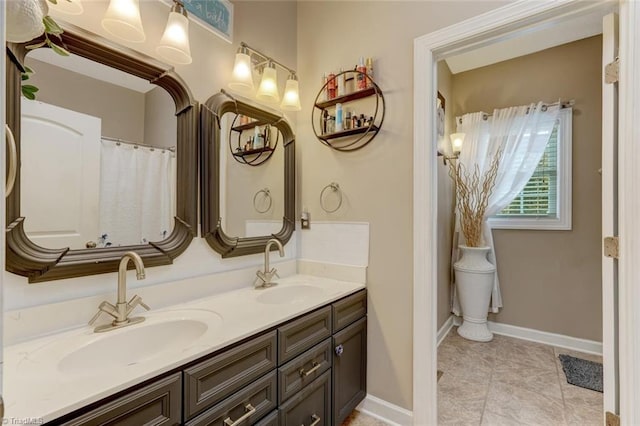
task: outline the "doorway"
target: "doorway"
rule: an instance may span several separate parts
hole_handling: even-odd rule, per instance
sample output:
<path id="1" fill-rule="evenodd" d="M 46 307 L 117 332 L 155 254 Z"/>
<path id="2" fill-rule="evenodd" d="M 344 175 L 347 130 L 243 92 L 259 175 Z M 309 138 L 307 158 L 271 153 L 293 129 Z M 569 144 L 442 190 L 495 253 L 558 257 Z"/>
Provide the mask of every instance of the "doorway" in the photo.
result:
<path id="1" fill-rule="evenodd" d="M 576 17 L 597 11 L 616 7 L 617 3 L 589 3 L 570 1 L 559 5 L 528 2 L 518 2 L 489 13 L 416 39 L 414 46 L 414 93 L 414 225 L 414 425 L 436 424 L 436 347 L 437 253 L 436 236 L 438 231 L 433 206 L 437 205 L 437 178 L 435 136 L 435 118 L 424 121 L 424 117 L 435 117 L 436 82 L 436 65 L 438 60 L 449 55 L 488 45 L 496 41 L 510 39 L 522 32 L 530 31 L 537 26 L 558 26 Z M 625 69 L 629 71 L 628 77 L 620 77 L 620 122 L 620 229 L 629 236 L 638 234 L 639 229 L 631 219 L 635 206 L 624 201 L 638 176 L 631 166 L 640 154 L 633 149 L 631 143 L 632 135 L 639 133 L 632 127 L 630 112 L 637 107 L 630 101 L 640 93 L 636 78 L 632 73 L 638 36 L 632 32 L 632 23 L 640 14 L 635 4 L 622 3 L 620 7 L 621 27 L 621 51 L 629 62 L 621 61 L 621 75 Z M 620 411 L 625 423 L 633 423 L 633 419 L 640 419 L 640 410 L 631 403 L 637 396 L 640 378 L 633 361 L 639 357 L 632 346 L 625 346 L 624 342 L 639 342 L 635 326 L 638 320 L 631 311 L 640 302 L 622 298 L 640 293 L 637 277 L 640 273 L 634 269 L 632 256 L 639 248 L 633 238 L 625 238 L 623 246 L 629 258 L 620 257 L 620 342 L 625 351 L 620 353 L 621 384 Z"/>

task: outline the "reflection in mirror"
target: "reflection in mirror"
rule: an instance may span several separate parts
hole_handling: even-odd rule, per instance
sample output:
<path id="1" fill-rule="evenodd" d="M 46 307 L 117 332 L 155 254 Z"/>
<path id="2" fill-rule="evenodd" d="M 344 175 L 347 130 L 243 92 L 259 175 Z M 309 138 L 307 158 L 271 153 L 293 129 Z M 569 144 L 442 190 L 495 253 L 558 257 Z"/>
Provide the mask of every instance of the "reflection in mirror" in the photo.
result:
<path id="1" fill-rule="evenodd" d="M 29 79 L 39 90 L 35 101 L 22 99 L 22 112 L 21 212 L 26 218 L 24 226 L 28 238 L 41 247 L 50 248 L 68 247 L 76 249 L 144 244 L 151 241 L 161 241 L 171 234 L 176 213 L 176 146 L 177 124 L 174 101 L 165 90 L 145 80 L 76 55 L 62 57 L 47 49 L 37 49 L 26 55 L 25 64 L 36 72 Z"/>
<path id="2" fill-rule="evenodd" d="M 229 111 L 221 118 L 220 169 L 220 190 L 221 226 L 228 235 L 239 237 L 251 237 L 275 234 L 281 230 L 284 213 L 284 150 L 282 146 L 282 135 L 276 127 L 266 125 L 253 127 L 241 124 L 243 117 Z M 257 129 L 259 135 L 260 145 L 264 151 L 253 154 L 256 150 L 253 144 Z"/>

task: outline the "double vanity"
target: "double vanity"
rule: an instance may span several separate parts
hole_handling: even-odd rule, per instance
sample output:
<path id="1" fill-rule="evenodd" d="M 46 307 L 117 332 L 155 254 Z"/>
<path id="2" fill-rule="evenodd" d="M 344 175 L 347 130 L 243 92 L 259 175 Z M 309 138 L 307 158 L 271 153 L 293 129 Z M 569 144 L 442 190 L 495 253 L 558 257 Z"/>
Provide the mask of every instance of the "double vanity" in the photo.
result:
<path id="1" fill-rule="evenodd" d="M 110 121 L 109 113 L 85 111 L 97 137 L 75 138 L 92 132 L 76 132 L 78 106 L 64 103 L 73 97 L 48 98 L 62 81 L 45 82 L 46 70 L 55 71 L 46 48 L 31 49 L 29 42 L 7 44 L 7 124 L 15 136 L 17 177 L 15 189 L 6 200 L 6 271 L 25 278 L 23 284 L 65 279 L 81 287 L 85 276 L 118 272 L 117 298 L 86 304 L 73 293 L 58 300 L 93 311 L 85 318 L 67 306 L 54 308 L 71 318 L 73 329 L 49 327 L 45 335 L 4 347 L 4 417 L 15 423 L 40 423 L 72 425 L 212 425 L 227 426 L 268 425 L 339 426 L 366 394 L 367 295 L 364 284 L 296 273 L 281 280 L 269 264 L 269 252 L 277 249 L 282 257 L 295 228 L 296 192 L 295 135 L 284 115 L 221 91 L 200 105 L 171 66 L 67 23 L 61 38 L 76 62 L 89 70 L 102 65 L 120 81 L 134 76 L 143 87 L 145 110 L 160 111 L 159 104 L 152 108 L 151 100 L 164 96 L 169 102 L 169 118 L 155 113 L 144 119 L 144 135 L 155 134 L 147 140 L 121 136 L 124 117 Z M 164 225 L 140 237 L 132 223 L 153 222 L 148 216 L 129 213 L 131 223 L 107 222 L 103 211 L 128 211 L 129 205 L 110 206 L 93 196 L 103 190 L 85 184 L 86 170 L 93 171 L 91 182 L 118 175 L 120 170 L 84 161 L 56 161 L 45 153 L 64 146 L 93 160 L 102 159 L 102 148 L 157 151 L 173 156 L 176 173 L 168 188 L 144 187 L 144 193 L 175 193 L 175 200 L 163 204 L 173 228 Z M 144 268 L 172 264 L 198 236 L 198 224 L 209 255 L 222 259 L 265 252 L 264 268 L 242 287 L 231 287 L 218 275 L 205 276 L 189 269 L 184 275 L 196 277 L 176 283 L 182 302 L 160 308 L 137 295 L 126 298 L 127 269 L 135 266 L 137 279 L 145 278 Z M 225 137 L 261 126 L 274 131 L 273 157 L 260 168 L 233 162 L 234 152 Z M 41 71 L 39 100 L 29 103 L 21 98 L 21 85 L 31 59 Z M 94 204 L 76 204 L 46 189 L 50 182 L 71 200 L 93 199 Z M 143 296 L 168 289 L 155 275 L 156 284 L 140 290 Z M 262 211 L 256 200 L 259 194 L 269 195 L 268 208 Z M 252 120 L 246 129 L 232 125 L 239 116 Z M 68 119 L 52 122 L 44 112 L 52 110 Z M 193 290 L 208 279 L 206 296 Z M 56 322 L 55 316 L 40 315 L 36 322 Z M 75 73 L 68 84 L 77 91 Z M 170 137 L 161 146 L 157 134 Z M 125 101 L 115 100 L 107 105 L 128 105 Z M 104 85 L 93 76 L 92 88 Z M 67 215 L 65 208 L 82 205 Z M 47 166 L 47 173 L 39 169 L 40 161 Z M 100 286 L 97 293 L 113 290 Z"/>
<path id="2" fill-rule="evenodd" d="M 98 334 L 89 326 L 22 343 L 5 348 L 5 391 L 6 415 L 15 418 L 42 418 L 51 424 L 194 425 L 339 425 L 364 397 L 366 392 L 366 290 L 362 284 L 304 275 L 295 275 L 280 280 L 277 286 L 261 289 L 249 286 L 144 314 L 145 322 Z"/>

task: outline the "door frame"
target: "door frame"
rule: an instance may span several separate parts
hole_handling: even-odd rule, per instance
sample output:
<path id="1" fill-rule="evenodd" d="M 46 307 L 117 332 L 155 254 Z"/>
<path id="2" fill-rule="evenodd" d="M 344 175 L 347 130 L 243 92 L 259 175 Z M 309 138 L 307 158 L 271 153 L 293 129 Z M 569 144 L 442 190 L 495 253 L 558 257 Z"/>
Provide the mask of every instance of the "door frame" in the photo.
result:
<path id="1" fill-rule="evenodd" d="M 413 269 L 413 424 L 418 425 L 437 424 L 437 316 L 437 216 L 433 206 L 437 205 L 437 139 L 434 107 L 437 94 L 437 62 L 443 57 L 512 37 L 519 32 L 536 26 L 554 24 L 602 9 L 612 10 L 618 7 L 620 31 L 619 132 L 618 136 L 619 150 L 619 218 L 620 242 L 619 274 L 620 413 L 622 424 L 640 424 L 640 405 L 632 402 L 640 400 L 640 262 L 633 262 L 634 258 L 640 258 L 640 223 L 635 219 L 640 217 L 640 170 L 640 144 L 633 144 L 634 139 L 640 141 L 640 127 L 633 127 L 633 117 L 640 117 L 640 102 L 632 102 L 640 97 L 640 31 L 632 30 L 640 19 L 640 5 L 633 1 L 586 2 L 578 0 L 538 1 L 520 0 L 500 8 L 414 39 L 414 154 Z"/>

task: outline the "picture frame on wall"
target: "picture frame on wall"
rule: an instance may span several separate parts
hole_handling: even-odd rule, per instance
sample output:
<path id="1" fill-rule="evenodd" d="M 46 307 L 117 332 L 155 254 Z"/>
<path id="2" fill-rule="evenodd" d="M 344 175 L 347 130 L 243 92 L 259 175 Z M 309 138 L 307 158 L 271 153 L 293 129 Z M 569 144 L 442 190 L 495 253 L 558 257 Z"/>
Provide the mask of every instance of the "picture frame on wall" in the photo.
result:
<path id="1" fill-rule="evenodd" d="M 233 43 L 233 38 L 234 6 L 229 0 L 181 0 L 188 14 L 189 19 L 220 37 L 228 43 Z M 172 0 L 162 0 L 167 4 L 173 4 Z"/>

